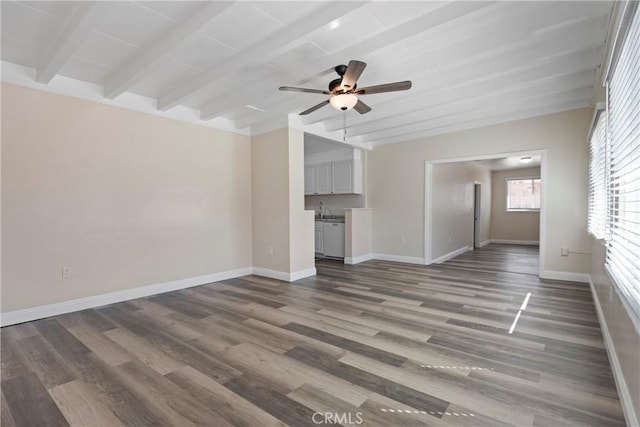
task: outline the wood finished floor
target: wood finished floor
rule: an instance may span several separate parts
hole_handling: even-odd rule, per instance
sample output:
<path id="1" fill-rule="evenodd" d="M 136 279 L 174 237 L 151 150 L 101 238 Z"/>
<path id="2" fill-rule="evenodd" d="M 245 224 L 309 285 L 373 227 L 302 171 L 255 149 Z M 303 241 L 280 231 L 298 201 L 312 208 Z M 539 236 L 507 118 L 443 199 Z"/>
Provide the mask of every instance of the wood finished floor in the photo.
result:
<path id="1" fill-rule="evenodd" d="M 492 245 L 439 265 L 430 267 L 375 261 L 352 266 L 326 261 L 317 263 L 318 276 L 289 284 L 254 275 L 9 327 L 1 330 L 1 426 L 149 426 L 153 425 L 262 426 L 315 426 L 314 412 L 337 413 L 343 425 L 390 426 L 624 426 L 623 417 L 588 286 L 582 284 L 540 281 L 537 277 L 537 247 Z M 532 294 L 512 334 L 508 332 L 527 293 Z"/>

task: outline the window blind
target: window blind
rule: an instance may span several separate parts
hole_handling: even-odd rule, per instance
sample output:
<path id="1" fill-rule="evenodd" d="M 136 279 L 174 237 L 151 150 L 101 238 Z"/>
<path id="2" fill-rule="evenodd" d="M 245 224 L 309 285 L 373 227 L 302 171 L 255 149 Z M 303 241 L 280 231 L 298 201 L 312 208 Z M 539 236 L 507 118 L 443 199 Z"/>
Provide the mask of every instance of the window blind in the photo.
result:
<path id="1" fill-rule="evenodd" d="M 588 212 L 588 232 L 592 234 L 596 239 L 604 239 L 606 228 L 607 200 L 606 175 L 606 112 L 602 111 L 598 116 L 590 141 L 589 185 Z"/>
<path id="2" fill-rule="evenodd" d="M 608 82 L 608 132 L 609 170 L 608 175 L 609 209 L 607 235 L 607 268 L 624 295 L 632 310 L 640 318 L 640 41 L 640 17 L 636 8 L 614 70 Z"/>

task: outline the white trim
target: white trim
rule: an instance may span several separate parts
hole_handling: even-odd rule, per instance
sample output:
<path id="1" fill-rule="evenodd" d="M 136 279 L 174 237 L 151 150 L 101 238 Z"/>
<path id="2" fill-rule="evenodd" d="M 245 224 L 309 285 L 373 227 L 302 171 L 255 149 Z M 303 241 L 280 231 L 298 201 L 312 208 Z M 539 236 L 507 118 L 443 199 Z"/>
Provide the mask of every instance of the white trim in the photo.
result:
<path id="1" fill-rule="evenodd" d="M 433 177 L 433 164 L 427 160 L 425 163 L 425 186 L 424 209 L 425 218 L 424 221 L 425 226 L 424 227 L 424 263 L 428 265 L 432 262 L 432 217 L 433 183 L 432 185 Z"/>
<path id="2" fill-rule="evenodd" d="M 352 265 L 367 261 L 373 259 L 373 254 L 367 254 L 363 255 L 354 257 L 345 257 L 344 259 L 344 263 L 347 264 Z"/>
<path id="3" fill-rule="evenodd" d="M 521 240 L 499 239 L 490 239 L 489 243 L 503 244 L 524 245 L 539 245 L 540 243 L 539 241 L 529 240 Z"/>
<path id="4" fill-rule="evenodd" d="M 0 326 L 6 326 L 87 309 L 134 299 L 192 287 L 252 274 L 252 267 L 227 271 L 167 282 L 137 287 L 119 291 L 50 304 L 24 309 L 12 311 L 0 314 Z"/>
<path id="5" fill-rule="evenodd" d="M 589 283 L 590 275 L 585 273 L 566 272 L 560 271 L 545 270 L 540 273 L 540 279 L 567 281 L 585 283 Z"/>
<path id="6" fill-rule="evenodd" d="M 111 106 L 195 124 L 206 127 L 249 136 L 250 132 L 248 128 L 238 129 L 234 126 L 233 122 L 227 119 L 221 118 L 205 121 L 201 120 L 197 110 L 183 106 L 178 106 L 168 111 L 159 111 L 154 99 L 126 92 L 114 99 L 103 98 L 104 90 L 102 86 L 66 77 L 58 74 L 47 84 L 38 83 L 35 79 L 35 70 L 2 60 L 1 67 L 1 78 L 3 82 L 46 92 L 85 100 Z"/>
<path id="7" fill-rule="evenodd" d="M 440 264 L 448 260 L 458 256 L 470 250 L 470 246 L 466 245 L 465 246 L 450 252 L 446 254 L 436 258 L 431 261 L 431 263 L 436 264 Z"/>
<path id="8" fill-rule="evenodd" d="M 612 338 L 607 325 L 606 319 L 602 310 L 596 290 L 591 275 L 589 275 L 588 280 L 593 299 L 605 344 L 605 348 L 607 352 L 611 366 L 620 402 L 627 425 L 632 426 L 640 426 L 640 419 L 635 412 L 633 402 L 627 386 Z"/>
<path id="9" fill-rule="evenodd" d="M 418 264 L 425 265 L 424 258 L 416 257 L 404 256 L 388 254 L 372 254 L 373 259 L 387 261 L 405 263 L 414 264 Z"/>
<path id="10" fill-rule="evenodd" d="M 256 275 L 271 278 L 282 281 L 291 282 L 304 278 L 316 275 L 316 268 L 314 267 L 307 269 L 289 273 L 290 272 L 286 272 L 262 268 L 260 267 L 253 267 L 253 274 Z"/>
<path id="11" fill-rule="evenodd" d="M 492 240 L 491 239 L 487 239 L 489 240 L 486 240 L 480 243 L 478 247 L 481 248 L 486 246 L 490 244 L 491 242 L 492 244 Z"/>

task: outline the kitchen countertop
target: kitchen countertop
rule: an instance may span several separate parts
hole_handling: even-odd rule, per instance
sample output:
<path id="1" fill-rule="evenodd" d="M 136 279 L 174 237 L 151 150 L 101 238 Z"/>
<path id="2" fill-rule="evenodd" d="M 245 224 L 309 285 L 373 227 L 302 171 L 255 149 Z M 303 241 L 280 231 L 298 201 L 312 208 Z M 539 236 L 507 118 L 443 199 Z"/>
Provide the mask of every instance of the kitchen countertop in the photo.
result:
<path id="1" fill-rule="evenodd" d="M 322 218 L 316 215 L 314 219 L 315 219 L 316 222 L 325 222 L 344 223 L 345 221 L 345 216 L 331 215 L 327 215 Z"/>

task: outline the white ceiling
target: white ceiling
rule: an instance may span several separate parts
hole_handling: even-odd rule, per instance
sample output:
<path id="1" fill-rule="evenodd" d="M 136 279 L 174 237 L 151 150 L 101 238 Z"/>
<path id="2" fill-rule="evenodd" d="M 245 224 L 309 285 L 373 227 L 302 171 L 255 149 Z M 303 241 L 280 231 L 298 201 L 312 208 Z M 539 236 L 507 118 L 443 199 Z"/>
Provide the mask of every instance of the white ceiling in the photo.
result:
<path id="1" fill-rule="evenodd" d="M 2 60 L 34 69 L 37 82 L 51 85 L 59 75 L 100 85 L 106 98 L 118 100 L 126 92 L 153 99 L 162 112 L 182 105 L 196 110 L 203 121 L 221 117 L 230 120 L 237 129 L 248 127 L 253 135 L 286 126 L 288 113 L 301 111 L 324 100 L 323 95 L 277 91 L 280 85 L 299 86 L 323 89 L 337 75 L 318 73 L 354 58 L 369 63 L 358 83 L 360 87 L 411 79 L 414 87 L 406 92 L 363 96 L 363 101 L 374 109 L 364 116 L 352 110 L 345 114 L 327 106 L 305 117 L 302 123 L 329 131 L 342 131 L 346 114 L 347 141 L 378 145 L 571 109 L 589 105 L 602 55 L 613 2 L 589 1 L 482 2 L 388 1 L 356 2 L 269 1 L 207 2 L 169 1 L 67 2 L 1 1 Z"/>

